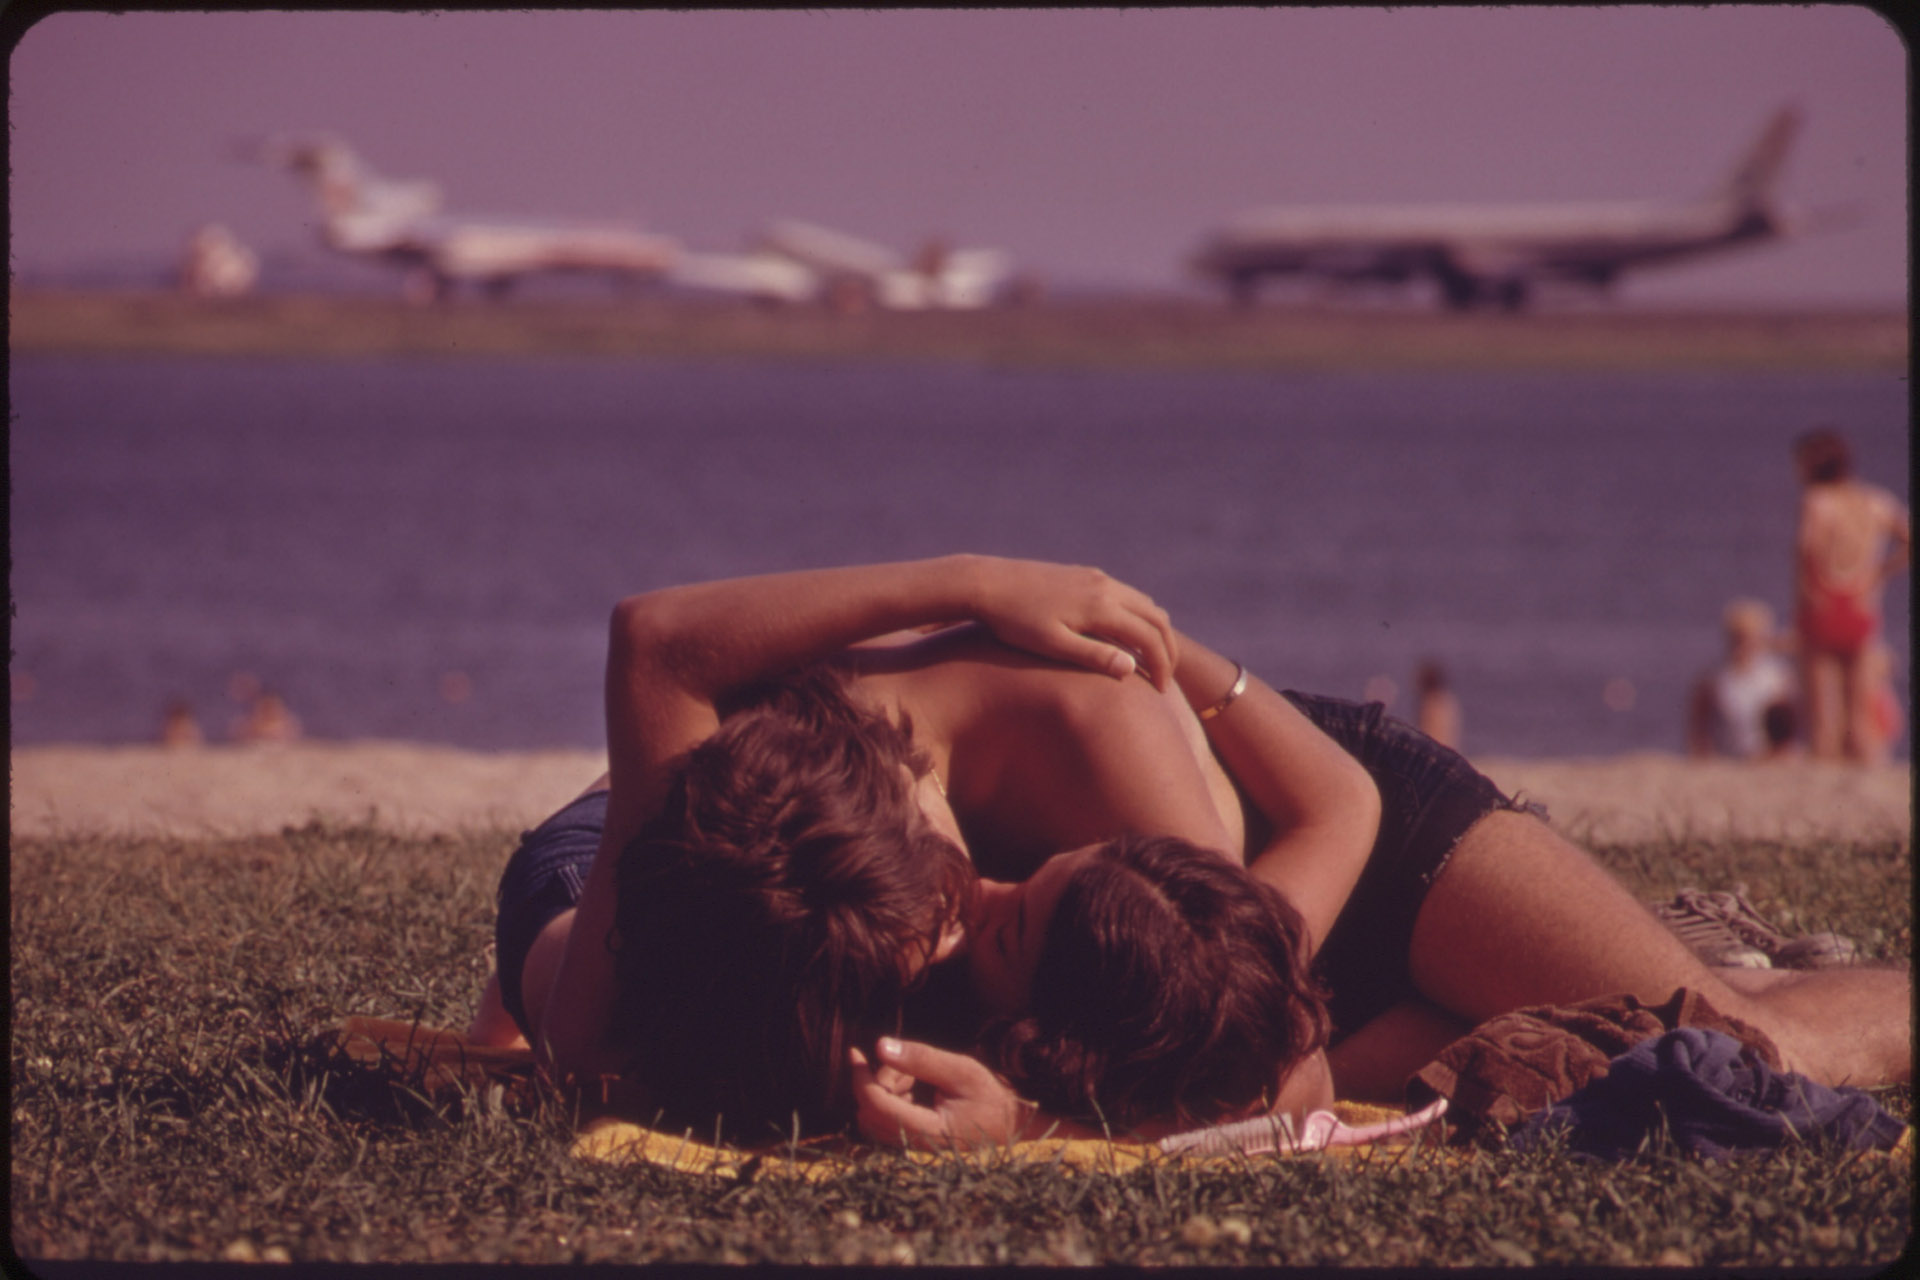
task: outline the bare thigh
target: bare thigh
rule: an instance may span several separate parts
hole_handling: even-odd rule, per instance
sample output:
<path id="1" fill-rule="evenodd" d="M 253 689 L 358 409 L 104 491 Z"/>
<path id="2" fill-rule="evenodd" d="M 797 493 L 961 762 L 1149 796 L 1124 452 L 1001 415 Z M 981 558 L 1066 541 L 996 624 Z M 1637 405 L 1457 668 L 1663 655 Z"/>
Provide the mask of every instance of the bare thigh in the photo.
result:
<path id="1" fill-rule="evenodd" d="M 1844 747 L 1847 715 L 1844 676 L 1838 659 L 1821 651 L 1808 649 L 1801 657 L 1801 691 L 1806 720 L 1804 731 L 1810 752 L 1817 757 L 1832 758 L 1840 755 Z"/>
<path id="2" fill-rule="evenodd" d="M 528 1042 L 503 1006 L 497 973 L 491 973 L 483 989 L 476 1013 L 466 1031 L 467 1039 L 479 1044 L 503 1047 L 526 1047 Z"/>
<path id="3" fill-rule="evenodd" d="M 537 1030 L 540 1026 L 573 922 L 577 912 L 570 908 L 556 916 L 544 926 L 530 947 L 522 971 L 522 1003 L 529 1027 Z"/>
<path id="4" fill-rule="evenodd" d="M 1709 969 L 1591 857 L 1530 815 L 1496 810 L 1464 835 L 1420 910 L 1411 941 L 1410 969 L 1416 988 L 1441 1007 L 1474 1023 L 1531 1004 L 1562 1004 L 1609 994 L 1630 993 L 1649 1001 L 1665 1000 L 1678 986 L 1731 995 Z"/>

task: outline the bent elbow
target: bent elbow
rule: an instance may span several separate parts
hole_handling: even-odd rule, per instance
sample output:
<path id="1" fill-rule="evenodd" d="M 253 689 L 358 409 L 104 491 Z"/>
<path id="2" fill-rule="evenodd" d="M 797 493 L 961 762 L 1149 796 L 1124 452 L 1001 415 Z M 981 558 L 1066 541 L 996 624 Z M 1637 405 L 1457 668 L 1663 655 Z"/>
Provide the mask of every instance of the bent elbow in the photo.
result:
<path id="1" fill-rule="evenodd" d="M 1378 786 L 1364 768 L 1356 760 L 1346 772 L 1346 797 L 1342 809 L 1357 838 L 1363 836 L 1366 848 L 1371 848 L 1378 834 L 1383 812 L 1383 802 Z"/>
<path id="2" fill-rule="evenodd" d="M 653 592 L 625 598 L 614 605 L 609 622 L 609 653 L 631 661 L 640 658 L 658 659 L 671 652 L 679 642 L 679 630 L 674 622 L 676 611 L 669 592 Z"/>
<path id="3" fill-rule="evenodd" d="M 611 637 L 618 642 L 629 644 L 643 641 L 651 634 L 657 633 L 661 626 L 661 611 L 658 593 L 647 593 L 623 598 L 613 606 L 609 623 Z"/>

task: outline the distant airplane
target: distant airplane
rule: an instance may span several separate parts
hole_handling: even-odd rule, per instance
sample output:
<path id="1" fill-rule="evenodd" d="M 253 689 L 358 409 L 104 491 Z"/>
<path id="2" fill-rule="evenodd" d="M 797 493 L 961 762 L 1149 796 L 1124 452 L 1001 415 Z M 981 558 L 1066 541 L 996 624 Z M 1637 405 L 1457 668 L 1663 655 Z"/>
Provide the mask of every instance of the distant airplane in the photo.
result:
<path id="1" fill-rule="evenodd" d="M 277 138 L 240 144 L 241 157 L 284 167 L 311 185 L 323 216 L 322 238 L 333 250 L 390 262 L 405 270 L 405 294 L 418 302 L 442 298 L 463 282 L 500 294 L 521 276 L 542 272 L 590 272 L 743 296 L 766 302 L 796 303 L 822 299 L 840 307 L 871 302 L 890 309 L 971 308 L 994 302 L 1009 274 L 1007 256 L 996 250 L 947 250 L 935 241 L 911 264 L 891 249 L 801 222 L 776 223 L 752 253 L 691 252 L 673 238 L 622 225 L 575 224 L 441 214 L 441 192 L 431 181 L 386 179 L 373 172 L 344 141 L 325 135 L 293 139 Z"/>
<path id="2" fill-rule="evenodd" d="M 373 173 L 343 141 L 325 136 L 299 139 L 271 139 L 240 144 L 241 157 L 285 167 L 308 182 L 316 194 L 323 217 L 322 239 L 342 253 L 385 260 L 404 269 L 406 296 L 423 302 L 446 296 L 456 284 L 472 284 L 498 294 L 520 277 L 543 272 L 597 272 L 624 279 L 652 280 L 662 278 L 683 254 L 676 241 L 620 224 L 580 224 L 486 217 L 454 217 L 440 214 L 441 194 L 431 181 L 393 181 Z"/>
<path id="3" fill-rule="evenodd" d="M 1486 207 L 1451 205 L 1276 208 L 1245 215 L 1206 242 L 1190 263 L 1197 272 L 1224 282 L 1235 301 L 1251 302 L 1263 276 L 1295 274 L 1320 277 L 1339 285 L 1379 281 L 1401 285 L 1421 276 L 1433 277 L 1447 306 L 1461 310 L 1487 301 L 1513 311 L 1525 306 L 1536 283 L 1559 279 L 1604 289 L 1626 270 L 1764 242 L 1812 225 L 1786 216 L 1774 206 L 1773 192 L 1800 118 L 1796 108 L 1780 108 L 1726 180 L 1707 196 L 1685 204 L 1642 202 Z"/>
<path id="4" fill-rule="evenodd" d="M 950 249 L 940 240 L 931 240 L 911 262 L 892 248 L 804 222 L 782 221 L 770 225 L 761 235 L 761 251 L 804 266 L 819 278 L 821 291 L 830 303 L 844 307 L 873 303 L 889 309 L 976 309 L 1000 300 L 1012 276 L 1009 255 L 995 249 Z"/>

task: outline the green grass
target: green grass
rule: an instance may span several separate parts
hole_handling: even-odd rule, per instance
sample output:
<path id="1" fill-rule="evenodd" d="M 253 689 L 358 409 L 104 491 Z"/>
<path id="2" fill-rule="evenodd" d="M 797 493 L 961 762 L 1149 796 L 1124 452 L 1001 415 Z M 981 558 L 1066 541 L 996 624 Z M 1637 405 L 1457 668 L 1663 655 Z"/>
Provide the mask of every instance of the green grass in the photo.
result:
<path id="1" fill-rule="evenodd" d="M 1655 1146 L 1631 1162 L 1588 1165 L 1546 1153 L 1483 1152 L 1448 1161 L 1418 1151 L 1357 1161 L 1253 1159 L 1238 1168 L 1165 1161 L 1125 1174 L 1083 1174 L 992 1159 L 917 1167 L 878 1150 L 843 1177 L 811 1185 L 774 1177 L 730 1179 L 577 1163 L 566 1156 L 569 1119 L 559 1106 L 510 1114 L 479 1093 L 436 1103 L 326 1052 L 315 1037 L 355 1012 L 460 1027 L 484 976 L 493 884 L 512 838 L 405 839 L 366 829 L 307 828 L 241 841 L 21 839 L 12 851 L 11 1243 L 23 1257 L 126 1260 L 819 1262 L 824 1263 L 1266 1263 L 1382 1266 L 1676 1264 L 1783 1268 L 1884 1263 L 1907 1246 L 1913 1180 L 1909 1161 L 1802 1148 L 1712 1166 Z M 1861 938 L 1872 957 L 1906 964 L 1911 954 L 1910 848 L 1899 845 L 1726 844 L 1610 847 L 1599 854 L 1643 894 L 1744 880 L 1761 908 Z M 1908 1090 L 1881 1091 L 1897 1115 L 1911 1115 Z"/>
<path id="2" fill-rule="evenodd" d="M 1148 297 L 1052 301 L 1016 308 L 836 315 L 816 307 L 767 308 L 736 301 L 675 299 L 649 295 L 566 300 L 461 298 L 433 307 L 410 306 L 391 296 L 266 295 L 203 301 L 163 290 L 93 292 L 17 289 L 10 292 L 10 345 L 15 352 L 225 356 L 493 358 L 536 356 L 612 358 L 953 361 L 1004 367 L 1266 369 L 1866 369 L 1904 372 L 1910 327 L 1903 311 L 1801 310 L 1753 313 L 1548 307 L 1524 315 L 1436 313 L 1429 307 L 1308 305 L 1233 308 L 1216 299 Z"/>

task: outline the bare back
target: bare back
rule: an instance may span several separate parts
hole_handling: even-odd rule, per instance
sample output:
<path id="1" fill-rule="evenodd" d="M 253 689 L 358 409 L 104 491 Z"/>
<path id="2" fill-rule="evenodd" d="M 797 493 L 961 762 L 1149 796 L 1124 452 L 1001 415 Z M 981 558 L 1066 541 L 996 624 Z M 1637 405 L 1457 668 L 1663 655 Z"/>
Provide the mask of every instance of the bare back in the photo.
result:
<path id="1" fill-rule="evenodd" d="M 1799 591 L 1803 598 L 1820 590 L 1865 596 L 1877 592 L 1886 570 L 1889 544 L 1907 539 L 1906 512 L 1897 499 L 1881 488 L 1851 480 L 1809 486 L 1802 495 L 1797 543 L 1799 555 Z"/>
<path id="2" fill-rule="evenodd" d="M 901 709 L 913 719 L 914 738 L 933 757 L 980 872 L 995 879 L 1023 879 L 1054 854 L 1126 833 L 1176 834 L 1243 863 L 1249 840 L 1249 813 L 1178 690 L 1164 694 L 1142 679 L 1121 680 L 1051 664 L 1007 648 L 982 631 L 962 627 L 898 649 L 860 654 L 853 688 L 876 706 Z"/>

